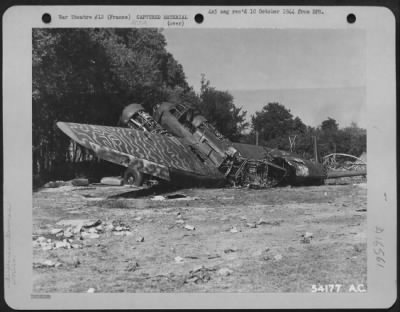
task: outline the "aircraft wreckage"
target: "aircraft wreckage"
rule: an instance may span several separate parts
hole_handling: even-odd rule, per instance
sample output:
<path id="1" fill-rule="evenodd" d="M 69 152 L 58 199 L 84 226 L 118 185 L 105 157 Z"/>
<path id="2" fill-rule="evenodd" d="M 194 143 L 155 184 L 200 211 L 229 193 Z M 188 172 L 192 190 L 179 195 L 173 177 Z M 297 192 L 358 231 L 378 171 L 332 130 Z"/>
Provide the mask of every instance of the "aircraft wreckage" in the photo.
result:
<path id="1" fill-rule="evenodd" d="M 296 155 L 282 151 L 254 145 L 234 143 L 225 137 L 210 123 L 194 109 L 187 105 L 164 102 L 154 107 L 153 117 L 145 111 L 140 104 L 129 104 L 122 112 L 120 123 L 123 127 L 116 127 L 60 122 L 56 125 L 73 140 L 82 146 L 91 150 L 100 158 L 127 168 L 124 175 L 124 179 L 127 183 L 139 186 L 145 179 L 150 177 L 169 182 L 181 186 L 208 186 L 213 187 L 227 185 L 242 186 L 247 185 L 264 188 L 280 185 L 322 184 L 329 176 L 325 166 L 317 162 L 303 159 Z M 345 172 L 334 177 L 348 176 Z"/>

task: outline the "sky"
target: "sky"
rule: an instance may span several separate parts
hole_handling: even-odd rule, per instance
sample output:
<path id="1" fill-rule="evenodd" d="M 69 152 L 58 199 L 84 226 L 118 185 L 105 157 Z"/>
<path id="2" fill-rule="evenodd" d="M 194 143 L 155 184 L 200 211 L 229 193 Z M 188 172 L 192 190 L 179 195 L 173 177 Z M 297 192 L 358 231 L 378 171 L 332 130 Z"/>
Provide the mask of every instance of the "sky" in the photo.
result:
<path id="1" fill-rule="evenodd" d="M 205 74 L 211 85 L 219 90 L 228 91 L 233 95 L 235 105 L 247 111 L 248 118 L 265 105 L 271 102 L 279 102 L 289 109 L 294 116 L 299 116 L 307 125 L 316 126 L 329 117 L 336 119 L 341 127 L 348 126 L 353 121 L 362 127 L 366 127 L 365 87 L 365 33 L 361 30 L 353 30 L 265 29 L 166 29 L 163 31 L 167 42 L 167 49 L 183 67 L 189 84 L 199 91 L 201 74 Z"/>

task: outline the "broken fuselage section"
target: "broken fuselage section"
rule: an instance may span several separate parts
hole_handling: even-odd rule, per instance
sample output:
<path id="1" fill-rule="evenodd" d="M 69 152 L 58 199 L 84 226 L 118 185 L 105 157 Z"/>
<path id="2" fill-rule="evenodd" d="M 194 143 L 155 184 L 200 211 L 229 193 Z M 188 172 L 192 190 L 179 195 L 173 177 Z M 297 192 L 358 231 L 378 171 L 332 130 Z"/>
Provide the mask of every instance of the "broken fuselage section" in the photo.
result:
<path id="1" fill-rule="evenodd" d="M 226 180 L 233 185 L 253 185 L 259 187 L 264 187 L 273 186 L 283 179 L 286 173 L 286 169 L 264 159 L 260 160 L 249 159 L 242 156 L 238 150 L 234 147 L 230 141 L 226 138 L 202 116 L 190 107 L 180 104 L 174 104 L 165 102 L 156 106 L 154 110 L 154 119 L 148 114 L 144 110 L 139 104 L 132 104 L 127 106 L 123 112 L 120 121 L 122 125 L 135 129 L 169 136 L 172 139 L 181 140 L 185 145 L 189 147 L 199 160 L 211 167 L 217 168 Z"/>
<path id="2" fill-rule="evenodd" d="M 233 145 L 231 141 L 225 137 L 210 123 L 201 114 L 191 107 L 183 104 L 176 104 L 164 102 L 155 106 L 153 115 L 154 119 L 170 132 L 185 142 L 203 162 L 210 161 L 225 177 L 230 184 L 235 185 L 248 185 L 258 187 L 269 187 L 277 184 L 285 177 L 286 169 L 265 158 L 256 160 L 244 157 L 241 154 Z"/>
<path id="3" fill-rule="evenodd" d="M 233 143 L 223 135 L 197 111 L 191 107 L 183 104 L 176 104 L 164 102 L 154 107 L 153 117 L 146 113 L 139 104 L 131 104 L 125 108 L 121 117 L 121 123 L 125 126 L 136 129 L 164 135 L 181 140 L 203 163 L 216 168 L 231 185 L 241 186 L 247 185 L 259 188 L 269 187 L 279 184 L 321 184 L 326 177 L 326 173 L 322 165 L 311 161 L 302 159 L 295 155 L 277 150 L 268 149 L 264 147 L 237 143 Z"/>

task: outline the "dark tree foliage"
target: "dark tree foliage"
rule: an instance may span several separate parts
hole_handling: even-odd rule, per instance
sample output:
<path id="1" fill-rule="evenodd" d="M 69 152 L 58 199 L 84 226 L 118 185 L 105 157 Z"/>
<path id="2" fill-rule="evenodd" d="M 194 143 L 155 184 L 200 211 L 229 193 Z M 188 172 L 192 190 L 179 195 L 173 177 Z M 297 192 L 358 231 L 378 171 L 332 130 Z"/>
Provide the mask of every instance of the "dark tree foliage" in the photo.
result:
<path id="1" fill-rule="evenodd" d="M 57 121 L 69 121 L 94 124 L 115 125 L 124 106 L 133 102 L 142 103 L 146 110 L 151 111 L 153 105 L 166 100 L 176 93 L 178 97 L 185 97 L 185 93 L 192 92 L 188 86 L 182 66 L 166 50 L 166 41 L 161 31 L 157 29 L 34 29 L 33 34 L 32 64 L 33 76 L 32 94 L 33 108 L 33 162 L 34 173 L 51 170 L 55 163 L 65 161 L 69 139 L 58 130 L 55 125 Z"/>
<path id="2" fill-rule="evenodd" d="M 261 112 L 257 112 L 252 118 L 252 122 L 253 130 L 259 132 L 262 139 L 267 142 L 276 139 L 280 138 L 284 136 L 304 133 L 306 129 L 306 125 L 298 117 L 294 118 L 290 111 L 282 105 L 278 103 L 270 103 L 264 106 Z"/>
<path id="3" fill-rule="evenodd" d="M 214 125 L 224 134 L 233 139 L 238 138 L 244 125 L 245 112 L 234 106 L 232 96 L 227 92 L 219 91 L 209 86 L 209 82 L 203 81 L 201 94 L 197 95 L 187 83 L 183 68 L 166 49 L 166 40 L 160 29 L 123 29 L 94 28 L 90 29 L 33 29 L 32 52 L 33 152 L 33 175 L 39 174 L 48 178 L 64 178 L 55 171 L 58 164 L 64 164 L 69 157 L 70 140 L 55 126 L 57 121 L 110 125 L 117 125 L 122 109 L 130 103 L 141 103 L 150 114 L 154 105 L 164 101 L 189 104 L 199 108 Z"/>
<path id="4" fill-rule="evenodd" d="M 366 130 L 360 128 L 354 123 L 349 127 L 340 129 L 339 125 L 335 119 L 329 117 L 321 123 L 319 127 L 315 128 L 305 125 L 299 117 L 293 117 L 289 110 L 279 103 L 270 103 L 262 108 L 263 109 L 252 116 L 252 128 L 250 133 L 242 138 L 242 142 L 251 144 L 255 144 L 256 140 L 255 132 L 258 131 L 259 135 L 259 144 L 273 148 L 286 150 L 290 150 L 306 158 L 313 158 L 314 152 L 313 137 L 317 137 L 319 155 L 322 156 L 332 153 L 344 153 L 359 156 L 366 151 Z"/>
<path id="5" fill-rule="evenodd" d="M 252 116 L 252 132 L 251 137 L 255 138 L 255 132 L 259 132 L 259 145 L 266 145 L 272 148 L 276 148 L 285 150 L 289 150 L 291 149 L 289 138 L 290 137 L 297 142 L 300 136 L 304 135 L 307 131 L 307 127 L 298 116 L 294 118 L 290 111 L 282 105 L 278 103 L 269 103 L 263 107 L 263 109 Z"/>
<path id="6" fill-rule="evenodd" d="M 242 111 L 242 108 L 235 107 L 233 97 L 229 92 L 216 90 L 215 88 L 210 86 L 210 81 L 206 80 L 204 74 L 201 80 L 200 101 L 194 104 L 206 119 L 214 125 L 220 132 L 233 141 L 237 141 L 242 135 L 242 131 L 246 128 L 248 124 L 245 120 L 246 115 L 246 111 Z"/>
<path id="7" fill-rule="evenodd" d="M 366 151 L 366 130 L 358 127 L 354 122 L 348 127 L 339 129 L 338 125 L 335 129 L 334 127 L 323 128 L 323 124 L 324 125 L 328 124 L 323 122 L 321 125 L 321 128 L 319 132 L 319 140 L 325 144 L 321 144 L 321 153 L 325 154 L 336 153 L 343 153 L 353 155 L 358 157 L 364 152 Z M 332 126 L 334 124 L 335 120 L 329 118 L 328 120 Z"/>
<path id="8" fill-rule="evenodd" d="M 328 119 L 323 121 L 321 124 L 321 131 L 327 134 L 333 134 L 338 131 L 339 126 L 335 119 L 328 117 Z"/>

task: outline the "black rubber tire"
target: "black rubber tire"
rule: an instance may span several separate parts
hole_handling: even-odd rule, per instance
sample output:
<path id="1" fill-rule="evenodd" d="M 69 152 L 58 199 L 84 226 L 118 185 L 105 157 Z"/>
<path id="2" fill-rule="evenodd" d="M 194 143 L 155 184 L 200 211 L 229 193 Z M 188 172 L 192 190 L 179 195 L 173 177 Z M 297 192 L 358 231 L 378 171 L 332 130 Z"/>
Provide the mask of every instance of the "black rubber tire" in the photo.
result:
<path id="1" fill-rule="evenodd" d="M 142 186 L 144 181 L 144 174 L 134 169 L 129 168 L 125 170 L 123 180 L 124 180 L 124 184 L 127 185 Z"/>

